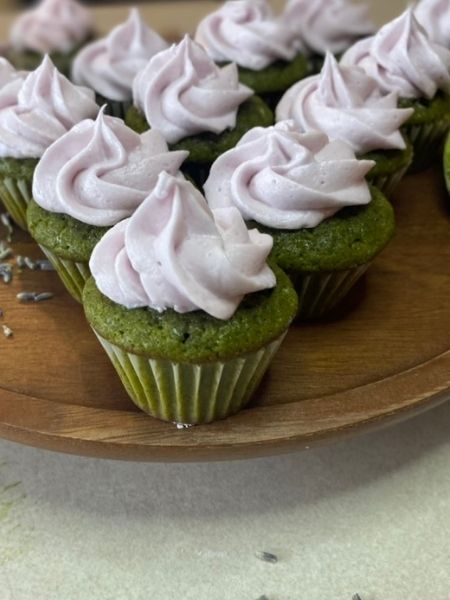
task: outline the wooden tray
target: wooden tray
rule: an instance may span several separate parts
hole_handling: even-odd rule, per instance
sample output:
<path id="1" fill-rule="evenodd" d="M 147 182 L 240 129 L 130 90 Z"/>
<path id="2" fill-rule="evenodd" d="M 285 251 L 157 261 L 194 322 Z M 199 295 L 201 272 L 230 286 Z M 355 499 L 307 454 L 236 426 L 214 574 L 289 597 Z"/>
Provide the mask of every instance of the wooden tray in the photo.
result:
<path id="1" fill-rule="evenodd" d="M 22 271 L 9 286 L 0 282 L 0 304 L 5 314 L 2 320 L 14 330 L 14 338 L 7 339 L 0 335 L 0 435 L 10 440 L 59 451 L 101 457 L 153 461 L 187 461 L 244 458 L 279 453 L 299 449 L 402 419 L 434 406 L 447 398 L 450 387 L 450 257 L 448 200 L 438 168 L 422 175 L 406 178 L 395 197 L 398 231 L 395 240 L 373 266 L 338 314 L 322 323 L 293 327 L 250 407 L 239 414 L 222 422 L 181 430 L 140 413 L 128 399 L 109 362 L 84 320 L 82 309 L 65 292 L 55 273 Z M 56 297 L 48 302 L 30 305 L 20 304 L 15 296 L 20 290 L 53 291 Z M 14 248 L 17 253 L 37 258 L 41 253 L 27 235 L 15 234 Z"/>

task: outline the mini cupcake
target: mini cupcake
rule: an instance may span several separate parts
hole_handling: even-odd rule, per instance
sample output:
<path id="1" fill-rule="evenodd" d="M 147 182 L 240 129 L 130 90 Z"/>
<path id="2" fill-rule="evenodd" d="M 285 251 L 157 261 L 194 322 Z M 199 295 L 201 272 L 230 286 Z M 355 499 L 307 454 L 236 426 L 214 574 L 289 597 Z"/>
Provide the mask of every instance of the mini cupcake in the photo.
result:
<path id="1" fill-rule="evenodd" d="M 292 32 L 296 39 L 297 43 L 309 57 L 310 69 L 314 74 L 320 71 L 327 51 L 339 56 L 358 40 L 374 33 L 376 29 L 370 17 L 370 9 L 368 4 L 355 4 L 350 0 L 288 0 L 281 18 L 286 28 Z"/>
<path id="2" fill-rule="evenodd" d="M 90 275 L 88 264 L 93 248 L 108 228 L 131 215 L 155 186 L 159 173 L 163 170 L 176 174 L 187 152 L 169 152 L 166 143 L 159 132 L 153 130 L 140 136 L 128 128 L 120 119 L 105 116 L 102 109 L 96 120 L 84 120 L 59 139 L 47 149 L 37 167 L 33 183 L 33 200 L 28 209 L 29 231 L 54 266 L 67 289 L 76 300 L 80 301 L 85 281 Z"/>
<path id="3" fill-rule="evenodd" d="M 86 317 L 107 353 L 132 400 L 144 411 L 160 419 L 185 424 L 207 423 L 230 415 L 240 410 L 253 394 L 296 313 L 297 298 L 288 278 L 276 268 L 272 271 L 265 262 L 273 244 L 270 236 L 247 230 L 238 210 L 231 208 L 211 212 L 202 196 L 192 184 L 162 172 L 155 189 L 130 218 L 118 224 L 105 235 L 94 250 L 90 263 L 93 276 L 86 284 L 83 299 Z"/>
<path id="4" fill-rule="evenodd" d="M 256 128 L 245 135 L 236 147 L 223 155 L 213 164 L 204 188 L 208 203 L 213 209 L 236 206 L 247 221 L 273 236 L 274 242 L 272 257 L 284 271 L 289 274 L 299 295 L 299 318 L 312 319 L 326 314 L 342 299 L 392 237 L 394 229 L 393 207 L 376 188 L 369 189 L 364 177 L 375 163 L 365 160 L 357 160 L 350 146 L 341 141 L 330 141 L 325 134 L 318 132 L 300 134 L 294 131 L 290 123 L 282 122 L 268 129 Z"/>
<path id="5" fill-rule="evenodd" d="M 386 93 L 396 91 L 401 99 L 401 106 L 414 108 L 414 112 L 402 130 L 412 142 L 414 147 L 414 160 L 411 169 L 417 171 L 427 167 L 436 157 L 436 153 L 441 151 L 443 141 L 450 124 L 450 51 L 431 41 L 414 16 L 413 9 L 410 8 L 399 17 L 382 27 L 375 36 L 359 42 L 346 52 L 341 62 L 345 66 L 358 66 L 376 80 L 381 90 Z"/>
<path id="6" fill-rule="evenodd" d="M 415 6 L 414 13 L 418 21 L 424 28 L 432 41 L 450 49 L 450 0 L 422 0 Z"/>
<path id="7" fill-rule="evenodd" d="M 367 175 L 368 180 L 386 194 L 390 194 L 410 166 L 412 159 L 412 145 L 406 142 L 400 131 L 400 127 L 412 116 L 413 108 L 398 109 L 398 93 L 383 94 L 379 89 L 377 82 L 357 67 L 347 67 L 339 65 L 332 54 L 328 53 L 320 75 L 309 77 L 296 84 L 286 92 L 276 109 L 276 121 L 292 120 L 301 132 L 317 130 L 323 131 L 331 139 L 339 139 L 348 143 L 360 158 L 369 158 L 375 161 L 375 166 Z"/>
<path id="8" fill-rule="evenodd" d="M 12 26 L 11 35 L 11 47 L 8 53 L 8 58 L 18 69 L 33 70 L 41 63 L 44 55 L 48 54 L 60 72 L 69 77 L 72 59 L 78 50 L 92 37 L 94 28 L 90 12 L 75 0 L 42 0 L 36 7 L 21 14 Z"/>
<path id="9" fill-rule="evenodd" d="M 59 73 L 49 58 L 45 57 L 40 67 L 29 75 L 22 81 L 14 81 L 0 92 L 0 199 L 18 225 L 24 229 L 27 228 L 26 209 L 31 197 L 31 187 L 34 170 L 39 159 L 48 147 L 81 120 L 97 115 L 98 107 L 94 100 L 94 92 L 74 85 Z"/>
<path id="10" fill-rule="evenodd" d="M 72 70 L 72 78 L 75 83 L 89 87 L 95 91 L 97 96 L 97 102 L 101 105 L 107 103 L 109 114 L 123 118 L 127 110 L 132 105 L 132 83 L 138 72 L 144 68 L 152 56 L 168 47 L 167 42 L 143 22 L 137 9 L 132 9 L 126 22 L 115 27 L 108 36 L 85 46 L 75 57 Z"/>
<path id="11" fill-rule="evenodd" d="M 247 85 L 260 95 L 275 94 L 279 95 L 297 81 L 307 75 L 307 65 L 305 57 L 299 50 L 293 34 L 279 19 L 275 19 L 267 0 L 232 0 L 224 3 L 219 9 L 208 15 L 199 23 L 195 36 L 196 41 L 203 46 L 216 63 L 221 64 L 233 62 L 238 65 L 240 81 Z"/>
<path id="12" fill-rule="evenodd" d="M 239 83 L 237 68 L 233 63 L 220 69 L 199 45 L 186 36 L 180 43 L 154 56 L 134 80 L 133 89 L 134 106 L 127 112 L 126 123 L 140 133 L 150 127 L 159 129 L 173 149 L 189 150 L 189 158 L 186 164 L 188 171 L 196 181 L 201 181 L 215 158 L 236 144 L 245 132 L 256 125 L 270 125 L 273 121 L 273 114 L 263 101 L 248 87 Z"/>

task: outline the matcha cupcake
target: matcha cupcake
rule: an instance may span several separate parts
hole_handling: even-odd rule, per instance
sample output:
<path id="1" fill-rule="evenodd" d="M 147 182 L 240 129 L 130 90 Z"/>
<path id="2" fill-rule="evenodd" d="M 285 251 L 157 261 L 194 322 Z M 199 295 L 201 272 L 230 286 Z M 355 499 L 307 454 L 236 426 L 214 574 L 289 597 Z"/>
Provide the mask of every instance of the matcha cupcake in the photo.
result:
<path id="1" fill-rule="evenodd" d="M 69 77 L 72 60 L 77 51 L 93 36 L 94 27 L 90 12 L 75 0 L 41 0 L 36 7 L 21 14 L 14 23 L 11 30 L 10 43 L 11 47 L 8 52 L 8 58 L 18 69 L 33 70 L 37 68 L 45 55 L 49 55 L 59 71 Z"/>
<path id="2" fill-rule="evenodd" d="M 289 123 L 283 122 L 269 129 L 257 128 L 247 133 L 236 148 L 224 154 L 214 163 L 204 188 L 207 201 L 213 209 L 231 206 L 237 207 L 247 222 L 272 235 L 274 242 L 272 256 L 281 268 L 289 274 L 299 295 L 299 318 L 312 319 L 326 314 L 342 299 L 392 237 L 394 229 L 393 208 L 376 188 L 369 189 L 364 177 L 375 163 L 367 160 L 357 160 L 350 146 L 341 141 L 330 141 L 325 134 L 318 132 L 300 134 L 294 131 Z"/>
<path id="3" fill-rule="evenodd" d="M 305 56 L 300 52 L 293 33 L 278 19 L 274 17 L 267 0 L 233 0 L 224 3 L 219 9 L 208 15 L 199 23 L 194 39 L 203 46 L 214 61 L 219 64 L 234 62 L 238 67 L 240 81 L 268 100 L 278 99 L 284 91 L 307 74 L 307 64 Z"/>
<path id="4" fill-rule="evenodd" d="M 236 65 L 232 64 L 219 68 L 199 45 L 186 36 L 180 43 L 154 56 L 134 80 L 133 89 L 134 106 L 127 112 L 126 123 L 140 133 L 150 127 L 160 130 L 172 149 L 190 151 L 185 167 L 198 183 L 203 180 L 215 158 L 236 144 L 245 132 L 256 125 L 270 125 L 273 121 L 273 114 L 263 101 L 246 86 L 239 83 Z"/>
<path id="5" fill-rule="evenodd" d="M 350 0 L 287 0 L 281 19 L 286 29 L 292 32 L 298 45 L 308 57 L 310 72 L 315 73 L 320 72 L 327 51 L 338 57 L 358 40 L 374 33 L 376 29 L 370 17 L 370 8 L 368 4 L 356 4 Z"/>
<path id="6" fill-rule="evenodd" d="M 38 161 L 48 147 L 81 120 L 97 115 L 98 107 L 94 100 L 94 92 L 74 85 L 59 73 L 49 58 L 45 57 L 39 68 L 30 74 L 22 81 L 15 81 L 0 92 L 0 199 L 17 224 L 27 230 L 26 213 L 27 206 L 31 199 L 31 188 L 34 171 Z"/>
<path id="7" fill-rule="evenodd" d="M 401 107 L 413 108 L 414 112 L 402 129 L 414 146 L 414 159 L 410 170 L 419 171 L 430 165 L 441 154 L 443 142 L 450 123 L 450 51 L 431 41 L 414 16 L 413 9 L 409 8 L 401 16 L 382 27 L 376 35 L 359 42 L 347 51 L 340 62 L 346 66 L 358 66 L 376 80 L 381 90 L 386 93 L 394 91 L 399 94 Z"/>
<path id="8" fill-rule="evenodd" d="M 411 143 L 402 136 L 399 129 L 412 115 L 414 109 L 398 109 L 398 93 L 383 94 L 379 89 L 376 80 L 368 76 L 359 68 L 339 65 L 332 54 L 328 53 L 321 73 L 303 80 L 288 90 L 276 108 L 276 121 L 282 121 L 292 119 L 300 132 L 318 130 L 322 131 L 331 139 L 339 139 L 348 143 L 359 158 L 369 158 L 374 160 L 375 166 L 367 175 L 367 179 L 387 195 L 390 195 L 411 164 L 413 156 Z"/>
<path id="9" fill-rule="evenodd" d="M 415 16 L 418 21 L 426 31 L 429 37 L 432 41 L 450 49 L 450 4 L 449 0 L 420 0 L 416 5 L 414 11 Z"/>
<path id="10" fill-rule="evenodd" d="M 130 397 L 140 409 L 160 419 L 183 424 L 200 424 L 223 418 L 240 410 L 253 394 L 296 313 L 297 298 L 288 278 L 278 269 L 271 270 L 265 261 L 273 243 L 270 236 L 247 230 L 239 212 L 233 208 L 210 212 L 201 193 L 190 183 L 162 172 L 154 190 L 130 218 L 118 224 L 105 235 L 94 250 L 90 263 L 93 276 L 86 284 L 83 301 L 86 317 L 111 360 Z"/>
<path id="11" fill-rule="evenodd" d="M 127 110 L 132 104 L 132 83 L 138 72 L 144 68 L 152 56 L 168 47 L 167 42 L 144 23 L 138 10 L 135 8 L 130 11 L 129 19 L 124 23 L 115 27 L 108 36 L 85 46 L 75 57 L 72 69 L 72 78 L 75 83 L 89 87 L 96 92 L 97 101 L 100 105 L 107 104 L 107 113 L 124 119 Z"/>
<path id="12" fill-rule="evenodd" d="M 85 120 L 74 127 L 47 149 L 37 167 L 33 183 L 33 197 L 35 201 L 30 204 L 27 215 L 30 233 L 53 264 L 68 291 L 76 300 L 80 301 L 85 282 L 90 275 L 88 264 L 94 246 L 111 226 L 130 216 L 152 190 L 162 169 L 175 174 L 186 156 L 187 152 L 169 152 L 166 143 L 159 132 L 151 131 L 141 135 L 135 133 L 119 119 L 107 116 L 102 109 L 96 120 Z"/>

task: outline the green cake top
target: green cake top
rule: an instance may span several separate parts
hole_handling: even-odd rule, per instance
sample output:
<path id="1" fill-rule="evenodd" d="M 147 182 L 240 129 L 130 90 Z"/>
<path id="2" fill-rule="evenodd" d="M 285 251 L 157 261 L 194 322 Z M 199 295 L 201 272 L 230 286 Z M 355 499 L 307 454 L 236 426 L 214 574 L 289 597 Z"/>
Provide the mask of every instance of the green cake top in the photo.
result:
<path id="1" fill-rule="evenodd" d="M 267 67 L 258 71 L 242 67 L 238 67 L 239 75 L 239 80 L 244 84 L 253 89 L 257 94 L 280 93 L 285 91 L 298 81 L 308 75 L 309 71 L 308 62 L 306 58 L 303 54 L 299 54 L 290 62 L 279 60 L 273 63 Z"/>
<path id="2" fill-rule="evenodd" d="M 35 168 L 39 160 L 35 158 L 16 158 L 8 157 L 0 159 L 0 175 L 4 177 L 10 177 L 17 180 L 23 179 L 30 182 L 32 181 Z"/>
<path id="3" fill-rule="evenodd" d="M 430 100 L 425 98 L 415 99 L 399 99 L 399 106 L 402 108 L 414 108 L 414 113 L 407 122 L 406 125 L 419 125 L 438 122 L 443 120 L 448 122 L 450 125 L 450 96 L 442 92 L 438 92 L 434 98 Z"/>

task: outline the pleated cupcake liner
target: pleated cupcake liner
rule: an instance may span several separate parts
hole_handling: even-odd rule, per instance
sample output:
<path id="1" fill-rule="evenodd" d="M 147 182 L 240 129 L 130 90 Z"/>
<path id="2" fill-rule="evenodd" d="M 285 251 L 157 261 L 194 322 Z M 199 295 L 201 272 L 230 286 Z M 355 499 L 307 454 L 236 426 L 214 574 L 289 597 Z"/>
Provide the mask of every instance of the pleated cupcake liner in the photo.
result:
<path id="1" fill-rule="evenodd" d="M 82 303 L 82 296 L 85 284 L 91 275 L 88 263 L 87 262 L 79 261 L 79 262 L 59 257 L 46 247 L 40 244 L 41 249 L 52 264 L 68 292 L 77 302 Z"/>
<path id="2" fill-rule="evenodd" d="M 27 207 L 32 197 L 32 181 L 23 178 L 17 179 L 8 176 L 0 178 L 0 199 L 12 218 L 19 227 L 26 231 L 28 230 L 26 214 Z"/>
<path id="3" fill-rule="evenodd" d="M 366 271 L 370 265 L 369 263 L 351 269 L 340 271 L 323 273 L 299 272 L 286 271 L 291 279 L 299 297 L 299 311 L 297 315 L 297 319 L 304 320 L 313 320 L 324 316 L 328 313 L 341 302 L 355 284 Z"/>
<path id="4" fill-rule="evenodd" d="M 258 386 L 271 360 L 278 349 L 285 335 L 254 352 L 238 358 L 201 364 L 180 363 L 137 355 L 126 351 L 105 339 L 93 330 L 111 361 L 132 401 L 142 410 L 152 416 L 165 421 L 182 424 L 202 424 L 225 418 L 237 412 L 245 406 Z"/>
<path id="5" fill-rule="evenodd" d="M 416 173 L 424 170 L 431 166 L 435 161 L 439 160 L 442 153 L 443 144 L 447 133 L 449 131 L 450 123 L 444 120 L 426 124 L 412 125 L 406 124 L 403 128 L 404 133 L 408 136 L 414 147 L 414 157 L 408 173 Z"/>
<path id="6" fill-rule="evenodd" d="M 105 114 L 119 118 L 125 121 L 125 116 L 127 112 L 132 105 L 132 100 L 124 101 L 117 101 L 111 100 L 99 94 L 96 94 L 96 101 L 99 106 L 107 105 L 105 110 Z"/>
<path id="7" fill-rule="evenodd" d="M 411 165 L 405 165 L 404 167 L 392 173 L 388 174 L 383 174 L 371 176 L 369 171 L 366 177 L 370 184 L 376 187 L 389 199 L 390 199 L 394 191 L 407 172 Z"/>

